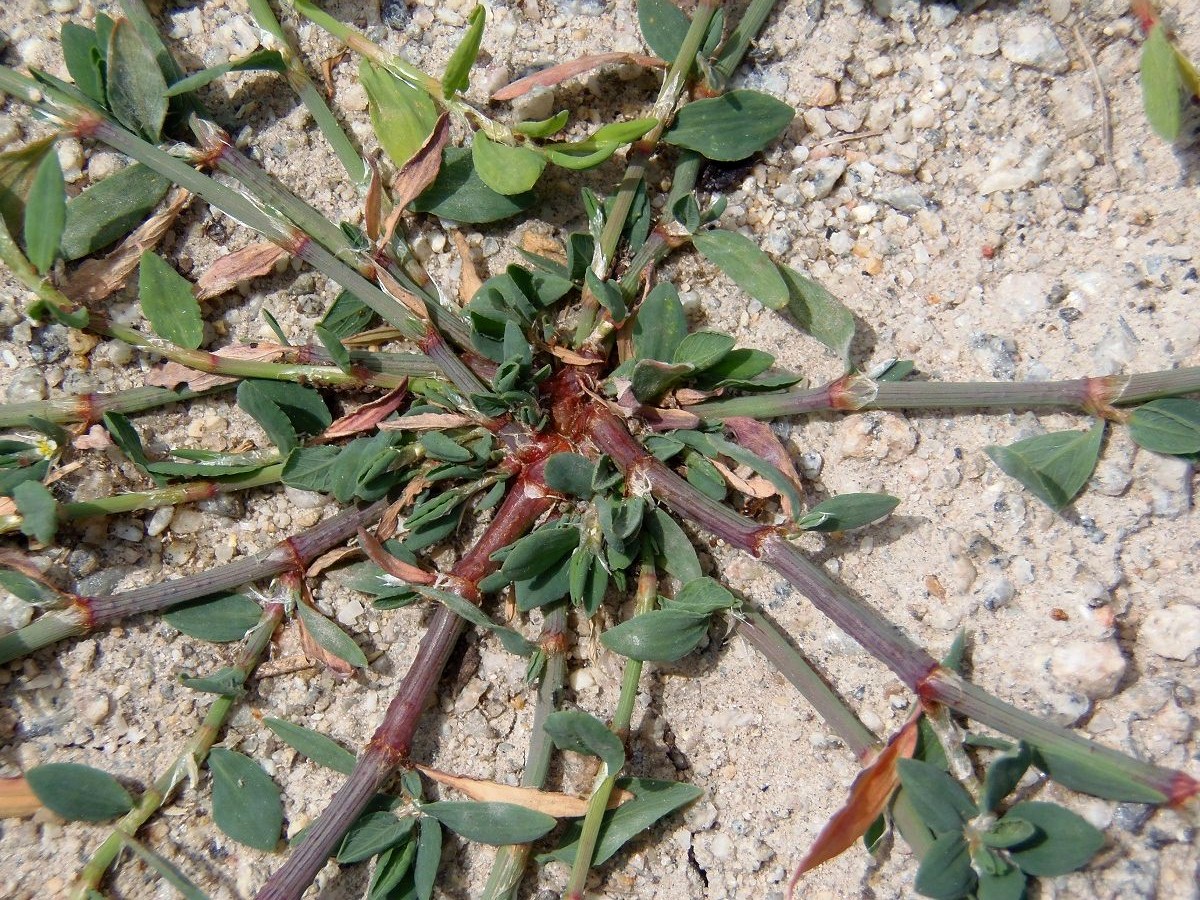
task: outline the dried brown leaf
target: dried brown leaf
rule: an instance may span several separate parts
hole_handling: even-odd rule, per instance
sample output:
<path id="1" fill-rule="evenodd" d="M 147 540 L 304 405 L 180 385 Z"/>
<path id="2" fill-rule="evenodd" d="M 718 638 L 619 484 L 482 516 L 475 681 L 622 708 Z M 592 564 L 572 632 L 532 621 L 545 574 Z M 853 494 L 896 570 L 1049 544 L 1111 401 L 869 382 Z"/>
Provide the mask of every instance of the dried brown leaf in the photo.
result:
<path id="1" fill-rule="evenodd" d="M 426 142 L 399 172 L 393 185 L 393 199 L 395 207 L 384 230 L 385 242 L 389 241 L 402 211 L 434 181 L 440 169 L 443 149 L 448 141 L 450 133 L 448 114 L 443 113 L 439 118 Z"/>
<path id="2" fill-rule="evenodd" d="M 64 294 L 77 303 L 99 302 L 121 288 L 138 265 L 142 252 L 156 246 L 190 198 L 190 193 L 176 187 L 169 196 L 166 206 L 147 220 L 120 243 L 116 249 L 102 258 L 87 260 L 75 269 L 62 288 Z"/>
<path id="3" fill-rule="evenodd" d="M 530 788 L 507 785 L 495 782 L 458 776 L 414 763 L 414 768 L 434 781 L 449 787 L 477 801 L 510 803 L 558 818 L 584 816 L 587 810 L 589 798 Z M 620 789 L 615 789 L 610 797 L 607 808 L 612 810 L 633 798 L 633 793 Z"/>
<path id="4" fill-rule="evenodd" d="M 380 424 L 384 418 L 397 410 L 407 397 L 407 378 L 404 382 L 384 395 L 358 407 L 350 413 L 337 419 L 315 440 L 319 443 L 328 442 L 369 430 Z"/>
<path id="5" fill-rule="evenodd" d="M 362 529 L 358 529 L 359 544 L 370 560 L 390 575 L 408 583 L 432 586 L 436 580 L 436 576 L 417 567 L 404 562 L 389 553 L 376 538 Z"/>
<path id="6" fill-rule="evenodd" d="M 74 448 L 80 450 L 97 450 L 112 446 L 112 442 L 108 432 L 102 425 L 92 425 L 87 433 L 76 436 L 71 443 Z"/>
<path id="7" fill-rule="evenodd" d="M 375 274 L 380 286 L 389 294 L 402 303 L 419 319 L 425 322 L 428 318 L 428 313 L 421 299 L 403 288 L 395 278 L 382 268 L 377 268 Z"/>
<path id="8" fill-rule="evenodd" d="M 730 485 L 736 490 L 748 496 L 760 499 L 765 499 L 773 496 L 777 493 L 774 487 L 763 478 L 756 476 L 745 478 L 740 475 L 731 467 L 717 460 L 710 460 Z"/>
<path id="9" fill-rule="evenodd" d="M 365 228 L 368 238 L 374 243 L 379 237 L 382 212 L 382 181 L 377 167 L 373 161 L 367 160 L 372 174 L 364 200 L 364 212 Z"/>
<path id="10" fill-rule="evenodd" d="M 342 547 L 330 550 L 317 557 L 305 572 L 305 578 L 313 578 L 343 561 L 361 554 L 361 549 L 356 547 Z"/>
<path id="11" fill-rule="evenodd" d="M 337 679 L 342 680 L 349 678 L 354 673 L 354 667 L 348 662 L 322 648 L 305 627 L 303 620 L 298 616 L 293 620 L 299 629 L 301 645 L 305 656 L 327 668 Z"/>
<path id="12" fill-rule="evenodd" d="M 17 818 L 31 815 L 41 809 L 43 805 L 32 790 L 23 776 L 0 778 L 0 818 Z"/>
<path id="13" fill-rule="evenodd" d="M 459 288 L 459 298 L 462 303 L 467 303 L 472 299 L 482 283 L 477 271 L 470 249 L 468 241 L 462 233 L 456 229 L 449 232 L 462 261 L 462 271 Z"/>
<path id="14" fill-rule="evenodd" d="M 666 68 L 666 63 L 662 60 L 654 57 L 626 52 L 610 52 L 601 54 L 589 55 L 539 71 L 509 84 L 494 93 L 492 99 L 498 101 L 511 100 L 521 96 L 538 87 L 550 87 L 568 79 L 605 65 L 620 63 L 629 63 L 649 68 Z"/>
<path id="15" fill-rule="evenodd" d="M 916 745 L 918 733 L 918 718 L 913 716 L 890 740 L 887 745 L 858 775 L 851 786 L 847 802 L 825 825 L 807 854 L 801 861 L 789 884 L 789 896 L 804 873 L 837 856 L 854 844 L 883 812 L 899 782 L 897 763 L 898 759 L 911 757 Z"/>
<path id="16" fill-rule="evenodd" d="M 473 419 L 459 414 L 443 413 L 425 413 L 405 417 L 378 425 L 380 430 L 422 430 L 459 427 L 473 424 Z"/>
<path id="17" fill-rule="evenodd" d="M 758 420 L 746 417 L 732 417 L 724 421 L 724 426 L 731 431 L 737 443 L 744 448 L 774 465 L 797 489 L 801 489 L 801 479 L 793 464 L 789 455 L 770 426 Z M 781 495 L 780 499 L 783 510 L 790 518 L 794 518 L 799 511 L 794 509 L 786 496 Z"/>
<path id="18" fill-rule="evenodd" d="M 217 375 L 190 368 L 174 362 L 168 362 L 162 366 L 151 370 L 147 375 L 145 381 L 147 385 L 165 387 L 173 389 L 183 383 L 195 391 L 202 391 L 212 387 L 235 382 L 237 378 Z M 287 349 L 281 345 L 263 342 L 251 345 L 236 345 L 215 351 L 212 356 L 235 359 L 271 362 L 283 357 Z"/>
<path id="19" fill-rule="evenodd" d="M 221 295 L 236 288 L 239 283 L 273 273 L 277 264 L 288 255 L 283 249 L 270 242 L 260 242 L 248 246 L 221 257 L 206 270 L 197 281 L 193 291 L 198 301 L 205 301 Z"/>

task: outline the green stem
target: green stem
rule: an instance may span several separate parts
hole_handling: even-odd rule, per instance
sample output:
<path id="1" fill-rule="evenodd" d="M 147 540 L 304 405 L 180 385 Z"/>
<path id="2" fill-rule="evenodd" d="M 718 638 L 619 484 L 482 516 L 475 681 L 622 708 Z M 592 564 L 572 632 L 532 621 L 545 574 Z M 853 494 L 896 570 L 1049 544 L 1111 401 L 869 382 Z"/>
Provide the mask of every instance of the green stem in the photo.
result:
<path id="1" fill-rule="evenodd" d="M 553 742 L 543 728 L 546 718 L 557 709 L 565 680 L 567 646 L 563 636 L 566 628 L 566 611 L 560 607 L 548 615 L 543 630 L 541 643 L 546 653 L 546 663 L 539 684 L 525 766 L 520 783 L 522 787 L 541 788 L 548 777 L 554 748 Z M 514 900 L 532 848 L 532 844 L 504 845 L 498 851 L 482 895 L 482 900 Z"/>
<path id="2" fill-rule="evenodd" d="M 255 472 L 216 481 L 192 481 L 185 484 L 169 486 L 148 491 L 124 493 L 88 501 L 64 503 L 58 505 L 59 520 L 71 521 L 202 501 L 221 495 L 277 483 L 282 475 L 283 463 L 275 463 Z M 19 514 L 0 516 L 0 534 L 13 532 L 19 529 L 23 519 Z"/>
<path id="3" fill-rule="evenodd" d="M 224 384 L 196 392 L 186 388 L 175 390 L 158 387 L 145 387 L 110 393 L 75 394 L 53 399 L 0 405 L 0 428 L 18 427 L 27 423 L 31 416 L 59 424 L 78 423 L 93 424 L 99 421 L 107 411 L 125 414 L 139 412 L 218 393 L 229 389 L 232 385 Z"/>
<path id="4" fill-rule="evenodd" d="M 600 830 L 619 772 L 608 772 L 590 797 L 583 822 L 570 878 L 563 896 L 573 900 L 582 898 Z M 629 659 L 625 662 L 620 693 L 611 728 L 623 741 L 627 738 L 638 691 L 643 665 L 642 661 Z M 635 594 L 634 617 L 654 610 L 658 595 L 658 582 L 653 559 L 648 552 L 643 552 Z"/>
<path id="5" fill-rule="evenodd" d="M 133 615 L 165 609 L 188 601 L 306 566 L 321 553 L 339 544 L 378 518 L 387 506 L 386 499 L 366 506 L 349 508 L 305 531 L 283 540 L 270 549 L 203 572 L 120 593 L 93 597 L 76 597 L 71 606 L 47 612 L 28 625 L 0 638 L 0 664 L 4 664 L 68 637 L 81 635 Z"/>
<path id="6" fill-rule="evenodd" d="M 862 376 L 848 376 L 817 388 L 776 394 L 747 396 L 692 405 L 687 410 L 712 423 L 733 416 L 768 418 L 827 411 L 955 409 L 1072 408 L 1090 412 L 1102 411 L 1108 406 L 1125 406 L 1200 391 L 1200 366 L 1135 375 L 1096 377 L 1046 382 L 979 382 L 945 383 L 914 381 L 873 381 Z"/>
<path id="7" fill-rule="evenodd" d="M 741 611 L 738 631 L 782 674 L 786 677 L 846 745 L 860 760 L 864 760 L 880 747 L 878 739 L 845 704 L 812 667 L 800 652 L 794 648 L 783 633 L 759 610 L 746 606 Z"/>
<path id="8" fill-rule="evenodd" d="M 218 697 L 212 704 L 199 729 L 169 767 L 139 799 L 135 807 L 114 825 L 112 833 L 94 853 L 80 873 L 71 896 L 73 900 L 85 900 L 91 892 L 97 890 L 106 872 L 115 862 L 123 847 L 125 837 L 133 837 L 141 826 L 170 800 L 186 779 L 198 771 L 218 737 L 237 699 L 237 695 L 227 694 Z M 272 636 L 284 616 L 282 604 L 271 603 L 264 609 L 257 625 L 247 634 L 244 645 L 233 667 L 237 686 L 241 687 L 262 658 Z"/>
<path id="9" fill-rule="evenodd" d="M 743 16 L 725 42 L 717 57 L 714 68 L 724 79 L 729 79 L 744 57 L 754 39 L 765 23 L 777 0 L 751 0 Z"/>
<path id="10" fill-rule="evenodd" d="M 249 11 L 258 25 L 274 37 L 281 47 L 287 66 L 285 76 L 290 86 L 304 105 L 352 181 L 362 193 L 370 183 L 371 171 L 341 126 L 320 92 L 307 73 L 287 35 L 267 0 L 248 0 Z"/>

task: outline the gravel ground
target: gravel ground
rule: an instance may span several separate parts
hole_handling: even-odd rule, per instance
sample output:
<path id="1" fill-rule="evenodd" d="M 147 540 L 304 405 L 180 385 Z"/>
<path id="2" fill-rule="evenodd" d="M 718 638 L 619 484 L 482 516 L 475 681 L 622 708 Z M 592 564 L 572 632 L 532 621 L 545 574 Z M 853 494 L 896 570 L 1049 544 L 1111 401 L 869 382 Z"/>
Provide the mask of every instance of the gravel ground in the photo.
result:
<path id="1" fill-rule="evenodd" d="M 809 271 L 851 306 L 860 324 L 853 357 L 862 368 L 903 356 L 933 378 L 1024 380 L 1133 372 L 1200 364 L 1197 276 L 1197 158 L 1178 154 L 1151 135 L 1140 108 L 1137 31 L 1125 0 L 995 2 L 969 13 L 938 3 L 789 0 L 768 27 L 741 80 L 793 103 L 800 113 L 786 138 L 753 165 L 710 176 L 730 197 L 726 225 L 743 227 L 780 260 Z M 999 695 L 1141 757 L 1195 772 L 1200 610 L 1192 466 L 1137 450 L 1123 430 L 1113 431 L 1087 493 L 1057 517 L 987 461 L 983 447 L 1078 424 L 1072 415 L 868 415 L 792 421 L 784 433 L 811 476 L 809 499 L 855 490 L 890 491 L 903 503 L 887 523 L 834 541 L 806 540 L 830 571 L 938 655 L 961 627 L 971 632 L 974 679 Z M 742 639 L 715 634 L 707 649 L 675 666 L 649 667 L 635 716 L 630 765 L 637 774 L 693 780 L 707 795 L 601 869 L 597 896 L 782 898 L 789 869 L 843 798 L 856 769 L 851 754 Z M 211 670 L 229 651 L 184 638 L 156 619 L 139 619 L 0 670 L 0 770 L 6 775 L 45 761 L 90 762 L 139 785 L 167 766 L 208 703 L 176 682 L 176 673 Z M 363 676 L 341 683 L 313 668 L 261 680 L 234 717 L 224 742 L 262 761 L 283 787 L 289 835 L 321 812 L 332 780 L 272 737 L 258 718 L 283 716 L 358 747 L 369 737 L 418 642 L 424 611 L 375 612 L 331 579 L 316 596 L 377 658 Z M 190 572 L 266 546 L 333 511 L 318 498 L 263 491 L 167 515 L 124 516 L 76 529 L 67 548 L 43 554 L 74 589 L 91 594 Z M 521 668 L 493 639 L 470 636 L 426 719 L 414 754 L 443 769 L 509 782 L 519 777 L 531 712 Z M 1040 796 L 1064 802 L 1107 831 L 1109 842 L 1088 871 L 1043 884 L 1041 897 L 1198 897 L 1196 825 L 1187 815 L 1083 798 L 1049 786 Z M 475 97 L 533 68 L 591 51 L 641 49 L 631 1 L 528 0 L 492 6 Z M 271 76 L 230 77 L 204 95 L 269 169 L 322 209 L 354 219 L 355 198 L 300 109 Z M 766 607 L 877 730 L 890 731 L 906 718 L 911 700 L 899 682 L 760 565 L 718 547 L 707 548 L 734 588 Z M 22 318 L 23 292 L 0 282 L 0 384 L 10 401 L 140 385 L 152 361 L 109 342 L 86 348 L 56 327 L 33 329 Z M 211 824 L 207 790 L 188 792 L 144 833 L 215 897 L 248 896 L 281 860 L 234 844 Z M 674 268 L 699 317 L 769 351 L 816 383 L 837 373 L 836 361 L 694 257 Z M 41 815 L 0 823 L 0 895 L 55 897 L 105 832 Z M 323 280 L 290 268 L 208 308 L 208 346 L 270 337 L 259 311 L 269 308 L 291 334 L 307 334 L 335 293 Z M 464 25 L 469 0 L 387 2 L 385 12 L 346 0 L 325 8 L 438 72 Z M 190 69 L 253 51 L 259 40 L 241 0 L 170 6 L 170 32 Z M 89 19 L 107 3 L 19 0 L 0 11 L 6 61 L 62 69 L 55 39 L 61 21 Z M 622 71 L 594 74 L 517 106 L 530 119 L 569 105 L 583 122 L 636 113 L 655 89 L 652 78 Z M 139 417 L 151 446 L 227 447 L 266 438 L 229 400 Z M 803 897 L 912 896 L 913 861 L 904 846 L 877 863 L 858 848 L 819 869 L 802 886 Z M 195 202 L 164 245 L 185 272 L 254 240 L 246 230 Z M 614 703 L 620 667 L 588 634 L 576 648 L 570 700 L 602 716 Z M 445 856 L 447 897 L 475 896 L 487 874 L 490 852 L 452 842 Z M 114 456 L 66 482 L 75 497 L 96 496 L 140 483 Z M 60 151 L 73 190 L 114 170 L 114 155 L 67 140 Z M 356 139 L 371 147 L 365 96 L 346 64 L 337 67 L 337 104 Z M 137 899 L 171 895 L 142 865 L 123 863 L 110 894 Z M 482 267 L 498 272 L 513 255 L 503 227 L 467 232 Z M 368 873 L 329 866 L 314 897 L 360 896 Z M 461 265 L 436 228 L 418 246 L 451 288 Z M 1191 58 L 1200 58 L 1200 6 L 1167 1 Z M 14 144 L 32 133 L 11 102 L 0 113 L 0 144 Z M 297 30 L 310 61 L 337 52 L 329 37 L 303 24 Z M 551 865 L 525 895 L 561 889 L 566 871 Z M 0 602 L 3 627 L 19 625 L 28 611 L 12 598 Z M 541 193 L 574 196 L 577 189 L 551 174 Z M 111 301 L 116 315 L 138 315 L 128 292 Z M 544 230 L 580 225 L 550 208 Z M 617 162 L 594 173 L 597 187 L 614 183 Z M 290 634 L 275 656 L 299 652 Z"/>

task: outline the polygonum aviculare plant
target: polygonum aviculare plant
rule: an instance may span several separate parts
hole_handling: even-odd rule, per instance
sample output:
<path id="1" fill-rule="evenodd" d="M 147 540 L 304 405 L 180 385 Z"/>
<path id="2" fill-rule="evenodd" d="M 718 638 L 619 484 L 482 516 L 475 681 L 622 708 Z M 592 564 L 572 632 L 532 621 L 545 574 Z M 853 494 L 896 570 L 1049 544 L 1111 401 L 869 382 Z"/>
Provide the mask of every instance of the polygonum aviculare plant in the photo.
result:
<path id="1" fill-rule="evenodd" d="M 659 80 L 657 96 L 605 125 L 577 120 L 568 107 L 531 121 L 474 98 L 487 12 L 476 6 L 439 77 L 307 0 L 292 0 L 293 28 L 320 28 L 352 53 L 379 156 L 368 156 L 344 131 L 266 0 L 248 0 L 262 49 L 206 68 L 178 61 L 142 2 L 124 0 L 120 9 L 62 26 L 63 71 L 0 69 L 0 89 L 30 110 L 42 136 L 0 156 L 0 260 L 34 298 L 27 313 L 48 328 L 71 329 L 84 353 L 100 338 L 164 361 L 139 388 L 0 407 L 1 528 L 16 535 L 0 557 L 0 582 L 38 614 L 0 641 L 3 662 L 155 611 L 189 639 L 238 645 L 227 654 L 194 654 L 177 687 L 200 698 L 207 712 L 170 765 L 122 784 L 98 768 L 52 759 L 4 786 L 5 811 L 118 823 L 71 884 L 76 897 L 94 896 L 124 850 L 187 896 L 201 896 L 192 857 L 169 850 L 146 823 L 195 781 L 218 829 L 238 843 L 280 856 L 258 897 L 299 897 L 332 857 L 344 866 L 373 859 L 368 897 L 427 897 L 458 872 L 443 837 L 498 846 L 483 895 L 514 897 L 530 860 L 566 863 L 565 897 L 582 897 L 590 871 L 703 792 L 685 781 L 648 776 L 644 748 L 630 740 L 644 665 L 682 662 L 729 624 L 794 685 L 863 766 L 846 802 L 801 861 L 796 878 L 864 837 L 874 847 L 892 824 L 921 860 L 915 888 L 932 897 L 1020 898 L 1030 877 L 1055 876 L 1087 864 L 1104 837 L 1078 814 L 1026 795 L 1046 779 L 1105 799 L 1181 805 L 1198 792 L 1192 776 L 1126 755 L 1011 706 L 961 675 L 962 646 L 940 663 L 880 612 L 840 585 L 804 546 L 884 519 L 900 500 L 878 492 L 847 492 L 814 503 L 771 419 L 875 410 L 1061 408 L 1086 414 L 1089 424 L 987 449 L 996 464 L 1056 513 L 1068 509 L 1092 475 L 1108 431 L 1123 428 L 1146 451 L 1195 459 L 1200 440 L 1200 369 L 1060 381 L 950 384 L 919 380 L 905 361 L 858 373 L 849 364 L 854 317 L 808 275 L 777 262 L 727 219 L 725 198 L 703 186 L 704 169 L 752 159 L 782 137 L 795 118 L 789 104 L 736 82 L 734 73 L 775 4 L 758 0 L 735 8 L 703 0 L 688 15 L 666 0 L 636 5 L 646 53 L 604 52 L 541 69 L 491 93 L 498 105 L 610 66 L 641 67 Z M 267 549 L 234 558 L 216 534 L 211 568 L 125 591 L 66 589 L 58 561 L 99 518 L 145 509 L 160 534 L 181 504 L 280 496 L 294 501 L 331 497 L 339 512 L 288 518 L 302 527 Z M 372 600 L 374 618 L 421 606 L 429 615 L 388 706 L 363 713 L 379 727 L 358 754 L 283 711 L 262 710 L 257 741 L 238 742 L 225 727 L 267 678 L 318 665 L 340 679 L 364 675 L 378 661 L 313 592 L 328 577 Z M 422 717 L 467 624 L 522 661 L 533 713 L 519 785 L 434 769 Z M 750 555 L 889 669 L 920 703 L 894 735 L 876 735 L 825 682 L 762 608 L 724 584 L 726 550 Z M 264 149 L 204 105 L 214 81 L 248 70 L 287 84 L 343 169 L 341 203 L 312 205 L 259 165 Z M 751 342 L 693 322 L 666 271 L 693 250 L 762 306 L 787 314 L 845 363 L 844 375 L 812 388 Z M 340 290 L 311 329 L 296 333 L 262 310 L 272 341 L 232 342 L 201 303 L 281 271 L 313 270 Z M 512 262 L 481 281 L 460 228 L 531 215 L 564 184 L 581 203 L 560 240 L 525 242 Z M 183 402 L 189 412 L 224 392 L 265 437 L 204 447 L 168 445 L 136 414 Z M 187 203 L 220 212 L 266 239 L 223 256 L 195 278 L 163 239 L 188 218 Z M 269 739 L 331 771 L 324 813 L 286 825 L 280 789 L 255 749 Z M 615 704 L 599 719 L 563 699 L 569 651 L 579 637 L 621 668 Z M 69 199 L 56 143 L 71 139 L 121 155 L 124 166 Z M 115 466 L 134 490 L 84 498 L 75 488 L 91 466 Z M 458 299 L 424 251 L 432 231 L 459 248 Z M 619 159 L 624 172 L 610 191 L 579 172 L 612 173 Z M 574 767 L 550 777 L 556 750 Z"/>

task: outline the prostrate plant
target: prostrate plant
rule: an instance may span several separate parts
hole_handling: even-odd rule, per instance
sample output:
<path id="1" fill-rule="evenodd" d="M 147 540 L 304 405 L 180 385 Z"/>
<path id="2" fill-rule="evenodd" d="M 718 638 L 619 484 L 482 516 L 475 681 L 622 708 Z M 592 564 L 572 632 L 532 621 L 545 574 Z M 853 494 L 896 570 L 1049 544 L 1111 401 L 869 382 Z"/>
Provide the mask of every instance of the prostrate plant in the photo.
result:
<path id="1" fill-rule="evenodd" d="M 265 851 L 277 847 L 284 821 L 279 789 L 257 761 L 219 743 L 222 728 L 277 627 L 291 618 L 309 656 L 344 676 L 370 664 L 359 644 L 314 604 L 308 579 L 346 556 L 320 556 L 355 535 L 360 554 L 351 583 L 382 611 L 427 601 L 435 611 L 377 734 L 357 756 L 323 735 L 278 717 L 263 721 L 280 741 L 347 778 L 318 819 L 302 831 L 260 897 L 299 897 L 332 855 L 343 865 L 375 858 L 369 897 L 431 896 L 440 869 L 443 826 L 467 840 L 500 846 L 485 896 L 514 897 L 531 848 L 567 819 L 539 858 L 571 865 L 566 896 L 581 897 L 590 871 L 655 822 L 698 797 L 697 787 L 633 775 L 625 748 L 644 662 L 677 661 L 700 647 L 717 617 L 727 616 L 815 708 L 864 765 L 845 809 L 828 825 L 797 874 L 894 825 L 923 860 L 916 887 L 933 897 L 1021 897 L 1027 879 L 1082 867 L 1101 844 L 1098 833 L 1072 813 L 1041 801 L 1004 802 L 1031 765 L 1065 786 L 1112 799 L 1180 805 L 1198 793 L 1193 777 L 1114 752 L 1003 703 L 920 649 L 878 612 L 846 592 L 790 540 L 803 532 L 844 532 L 886 517 L 900 500 L 882 494 L 842 494 L 806 510 L 794 464 L 764 420 L 825 410 L 1074 407 L 1095 418 L 1093 425 L 988 449 L 997 465 L 1058 511 L 1087 484 L 1111 421 L 1149 450 L 1190 457 L 1200 452 L 1200 403 L 1174 396 L 1200 391 L 1200 369 L 1045 383 L 948 385 L 908 380 L 904 362 L 805 391 L 765 353 L 716 330 L 691 330 L 676 286 L 657 279 L 656 264 L 689 244 L 765 307 L 786 311 L 845 361 L 854 330 L 851 314 L 817 283 L 772 259 L 744 234 L 719 228 L 725 200 L 695 190 L 704 161 L 740 161 L 764 149 L 788 127 L 794 111 L 778 100 L 728 83 L 773 3 L 754 0 L 736 23 L 708 0 L 689 18 L 666 0 L 639 3 L 639 23 L 653 57 L 609 54 L 556 65 L 497 93 L 507 99 L 616 61 L 668 69 L 648 115 L 568 137 L 566 111 L 540 122 L 504 122 L 465 99 L 486 21 L 479 6 L 440 79 L 393 55 L 306 0 L 294 8 L 357 52 L 374 131 L 396 171 L 389 188 L 342 133 L 266 2 L 250 1 L 271 48 L 185 77 L 138 0 L 124 0 L 125 17 L 65 26 L 61 42 L 73 85 L 44 72 L 0 69 L 0 87 L 50 124 L 51 136 L 0 157 L 0 259 L 36 297 L 29 313 L 166 358 L 156 389 L 0 410 L 17 435 L 0 445 L 0 493 L 11 500 L 3 524 L 43 548 L 73 519 L 207 499 L 223 492 L 279 484 L 328 494 L 349 508 L 265 553 L 139 590 L 89 598 L 60 590 L 29 557 L 6 550 L 3 585 L 44 612 L 0 643 L 3 662 L 139 613 L 159 611 L 184 635 L 215 642 L 244 641 L 236 662 L 207 673 L 180 673 L 183 685 L 217 698 L 179 759 L 137 799 L 100 771 L 51 763 L 26 773 L 36 799 L 61 815 L 92 821 L 124 815 L 78 879 L 78 896 L 91 896 L 125 846 L 188 896 L 200 893 L 184 873 L 134 835 L 204 765 L 212 776 L 212 819 L 230 838 Z M 539 685 L 526 769 L 519 787 L 439 772 L 411 757 L 420 717 L 466 623 L 491 631 Z M 706 574 L 684 525 L 759 558 L 886 665 L 921 699 L 921 712 L 886 742 L 869 731 L 764 613 Z M 195 92 L 229 72 L 251 69 L 281 73 L 309 110 L 364 203 L 364 227 L 332 222 L 259 168 L 210 118 Z M 526 263 L 490 276 L 458 308 L 413 255 L 405 230 L 429 219 L 487 223 L 526 211 L 548 166 L 574 172 L 599 166 L 626 147 L 625 174 L 611 197 L 581 189 L 583 230 L 566 235 L 562 258 L 522 251 Z M 284 254 L 311 266 L 343 289 L 308 341 L 298 344 L 268 317 L 279 343 L 205 351 L 200 293 L 270 272 Z M 183 447 L 152 454 L 127 414 L 229 388 L 274 448 L 221 454 Z M 257 231 L 279 249 L 258 245 L 193 286 L 153 249 L 178 209 L 172 183 Z M 607 622 L 631 592 L 634 615 L 602 632 L 599 644 L 627 660 L 610 722 L 560 705 L 572 619 Z M 66 500 L 62 463 L 84 451 L 72 425 L 97 425 L 145 478 L 147 490 L 80 503 Z M 68 202 L 54 142 L 66 134 L 108 145 L 135 162 Z M 598 760 L 587 797 L 543 789 L 554 747 Z M 147 332 L 112 320 L 99 306 L 135 270 Z M 544 620 L 537 640 L 495 620 L 483 603 L 497 593 Z M 968 745 L 999 750 L 973 800 L 959 782 L 975 783 Z M 319 387 L 378 395 L 337 419 Z M 469 533 L 475 537 L 445 572 L 429 552 Z M 652 203 L 649 172 L 673 159 L 670 194 Z M 62 269 L 138 228 L 96 268 Z M 421 775 L 470 800 L 427 800 Z M 1015 744 L 958 725 L 951 712 L 1016 738 Z M 420 354 L 358 349 L 406 339 Z M 754 500 L 759 517 L 742 516 L 737 496 Z M 275 577 L 266 593 L 230 591 Z M 777 499 L 782 525 L 768 522 Z"/>

